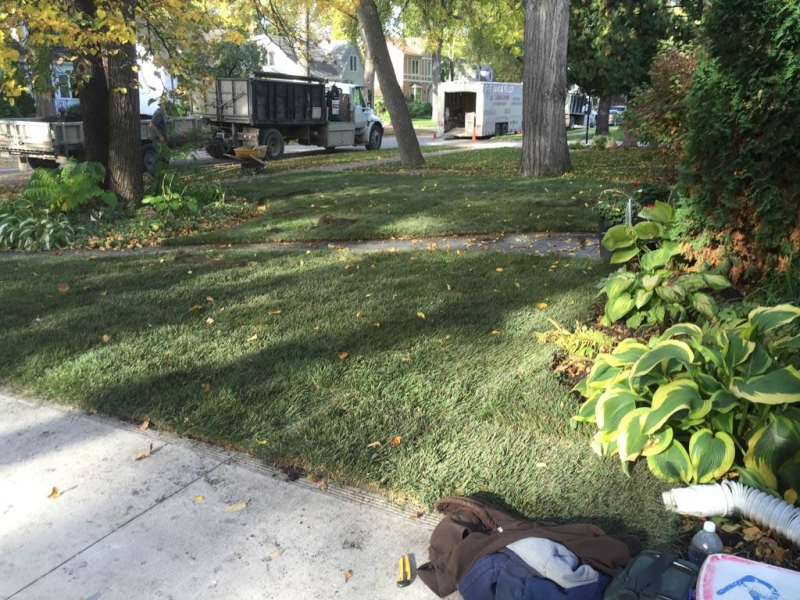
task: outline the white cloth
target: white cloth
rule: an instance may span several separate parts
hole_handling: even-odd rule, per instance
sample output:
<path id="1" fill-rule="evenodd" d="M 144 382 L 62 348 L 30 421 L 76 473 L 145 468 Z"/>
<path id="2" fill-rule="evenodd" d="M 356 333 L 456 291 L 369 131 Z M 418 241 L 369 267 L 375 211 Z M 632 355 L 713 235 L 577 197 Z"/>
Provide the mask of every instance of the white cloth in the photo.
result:
<path id="1" fill-rule="evenodd" d="M 543 577 L 552 581 L 563 588 L 567 589 L 592 583 L 598 580 L 599 574 L 590 565 L 581 565 L 577 556 L 561 544 L 544 538 L 531 537 L 523 539 L 508 545 L 507 548 L 512 551 L 530 567 Z"/>

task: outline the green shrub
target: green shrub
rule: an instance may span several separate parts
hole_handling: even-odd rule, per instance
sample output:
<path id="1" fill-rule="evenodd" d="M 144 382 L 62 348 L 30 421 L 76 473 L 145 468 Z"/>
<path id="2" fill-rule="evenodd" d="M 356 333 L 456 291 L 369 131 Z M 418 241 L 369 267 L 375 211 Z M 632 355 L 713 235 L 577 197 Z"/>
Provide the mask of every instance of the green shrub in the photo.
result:
<path id="1" fill-rule="evenodd" d="M 175 175 L 173 172 L 170 176 L 163 179 L 161 193 L 156 195 L 148 195 L 143 198 L 142 204 L 147 205 L 164 218 L 169 219 L 181 216 L 199 214 L 198 202 L 196 198 L 188 193 L 189 186 L 184 187 L 181 192 L 173 190 L 172 186 L 174 182 Z M 148 210 L 144 206 L 143 210 Z"/>
<path id="2" fill-rule="evenodd" d="M 795 406 L 800 400 L 800 337 L 796 324 L 800 308 L 789 304 L 755 309 L 744 319 L 708 326 L 703 329 L 692 323 L 677 324 L 645 344 L 633 339 L 624 340 L 612 353 L 599 355 L 589 376 L 575 388 L 586 398 L 574 420 L 597 424 L 598 430 L 591 444 L 596 453 L 606 456 L 618 454 L 624 468 L 644 456 L 652 473 L 671 482 L 704 483 L 720 479 L 735 467 L 744 482 L 766 490 L 785 492 L 785 497 L 794 502 L 800 489 L 800 409 Z"/>
<path id="3" fill-rule="evenodd" d="M 33 205 L 51 210 L 58 209 L 63 212 L 72 211 L 96 199 L 100 199 L 111 208 L 117 207 L 117 199 L 114 193 L 104 190 L 100 186 L 105 178 L 105 169 L 101 164 L 92 162 L 78 162 L 70 160 L 62 169 L 36 169 L 31 179 L 22 193 L 22 197 Z"/>
<path id="4" fill-rule="evenodd" d="M 432 116 L 432 105 L 431 103 L 412 100 L 407 102 L 409 114 L 412 119 L 430 119 Z"/>
<path id="5" fill-rule="evenodd" d="M 626 222 L 627 205 L 630 203 L 631 207 L 631 220 L 640 212 L 643 207 L 635 196 L 630 195 L 619 189 L 611 188 L 602 191 L 599 196 L 597 202 L 591 206 L 591 210 L 597 217 L 603 221 L 606 227 L 609 227 Z"/>
<path id="6" fill-rule="evenodd" d="M 602 151 L 606 149 L 606 146 L 610 138 L 604 135 L 595 135 L 592 139 L 592 147 L 597 150 L 601 150 Z"/>
<path id="7" fill-rule="evenodd" d="M 71 245 L 75 231 L 64 214 L 58 212 L 54 214 L 51 210 L 38 206 L 27 200 L 23 199 L 12 203 L 6 203 L 0 206 L 0 248 L 9 249 L 19 249 L 27 251 L 59 249 Z"/>
<path id="8" fill-rule="evenodd" d="M 610 263 L 627 265 L 601 281 L 602 293 L 607 296 L 602 323 L 607 326 L 624 319 L 627 326 L 636 329 L 643 325 L 660 326 L 666 322 L 686 319 L 689 314 L 711 320 L 717 312 L 716 303 L 711 295 L 702 291 L 706 289 L 720 290 L 731 286 L 724 276 L 707 273 L 676 273 L 675 257 L 682 255 L 681 245 L 673 239 L 671 230 L 676 213 L 671 205 L 657 201 L 652 208 L 643 208 L 640 214 L 646 220 L 632 225 L 615 225 L 608 230 L 602 240 L 602 245 L 613 253 Z"/>
<path id="9" fill-rule="evenodd" d="M 714 0 L 704 18 L 706 44 L 693 79 L 688 99 L 686 149 L 688 170 L 685 180 L 688 189 L 687 208 L 692 226 L 690 238 L 705 240 L 711 246 L 703 249 L 702 256 L 711 263 L 728 266 L 732 280 L 758 281 L 785 272 L 791 256 L 800 253 L 800 170 L 796 167 L 800 152 L 800 40 L 800 3 L 781 0 Z"/>

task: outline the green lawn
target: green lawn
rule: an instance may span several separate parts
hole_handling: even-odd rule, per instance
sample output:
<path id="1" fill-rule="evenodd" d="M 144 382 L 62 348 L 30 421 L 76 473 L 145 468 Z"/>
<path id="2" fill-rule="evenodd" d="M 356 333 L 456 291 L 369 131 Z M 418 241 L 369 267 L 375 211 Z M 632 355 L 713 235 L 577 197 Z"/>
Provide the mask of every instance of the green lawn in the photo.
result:
<path id="1" fill-rule="evenodd" d="M 372 255 L 331 252 L 273 254 L 230 251 L 222 253 L 158 256 L 66 257 L 0 260 L 0 301 L 3 307 L 0 381 L 45 397 L 135 420 L 148 417 L 154 426 L 232 444 L 276 464 L 299 466 L 320 476 L 382 490 L 398 498 L 430 504 L 446 494 L 492 493 L 529 516 L 560 521 L 591 520 L 612 530 L 646 535 L 650 544 L 673 538 L 675 521 L 660 506 L 661 485 L 640 464 L 628 479 L 614 459 L 600 460 L 588 450 L 589 430 L 571 428 L 568 418 L 579 404 L 552 374 L 553 348 L 538 343 L 531 333 L 549 328 L 548 317 L 567 325 L 588 316 L 601 266 L 588 261 L 445 251 Z"/>
<path id="2" fill-rule="evenodd" d="M 447 173 L 421 174 L 343 173 L 297 173 L 236 184 L 231 188 L 235 194 L 263 204 L 264 216 L 229 229 L 169 239 L 169 244 L 234 243 L 272 241 L 370 239 L 498 232 L 535 231 L 595 231 L 598 219 L 586 207 L 604 187 L 596 181 L 571 179 L 533 180 L 510 178 L 505 180 L 474 177 L 458 177 Z M 325 214 L 357 220 L 349 225 L 328 225 L 317 227 L 318 220 Z M 475 151 L 451 156 L 470 158 Z"/>

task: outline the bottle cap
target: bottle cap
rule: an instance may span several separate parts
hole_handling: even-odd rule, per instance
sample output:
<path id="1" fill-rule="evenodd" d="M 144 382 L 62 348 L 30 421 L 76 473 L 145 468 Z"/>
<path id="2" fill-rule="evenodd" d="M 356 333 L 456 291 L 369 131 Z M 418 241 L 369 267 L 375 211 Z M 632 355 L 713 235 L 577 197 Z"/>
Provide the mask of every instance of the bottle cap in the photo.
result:
<path id="1" fill-rule="evenodd" d="M 705 521 L 703 527 L 704 531 L 711 533 L 715 533 L 716 531 L 716 524 L 712 521 Z"/>

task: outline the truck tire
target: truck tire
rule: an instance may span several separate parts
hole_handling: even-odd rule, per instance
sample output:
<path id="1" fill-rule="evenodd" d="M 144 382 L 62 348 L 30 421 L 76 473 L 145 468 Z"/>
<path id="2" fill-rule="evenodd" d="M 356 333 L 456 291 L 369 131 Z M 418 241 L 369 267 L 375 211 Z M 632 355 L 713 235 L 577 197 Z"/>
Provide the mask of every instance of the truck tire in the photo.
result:
<path id="1" fill-rule="evenodd" d="M 217 138 L 211 140 L 209 144 L 205 148 L 206 152 L 213 158 L 217 159 L 221 159 L 225 157 L 225 149 L 222 141 Z"/>
<path id="2" fill-rule="evenodd" d="M 266 146 L 266 154 L 265 158 L 269 160 L 277 160 L 283 156 L 285 144 L 284 139 L 280 132 L 274 129 L 265 129 L 267 130 L 262 130 L 259 137 L 260 145 Z"/>
<path id="3" fill-rule="evenodd" d="M 382 127 L 378 124 L 374 124 L 370 129 L 367 144 L 364 146 L 369 150 L 379 150 L 381 146 L 382 142 L 383 132 Z"/>
<path id="4" fill-rule="evenodd" d="M 45 159 L 32 157 L 28 157 L 27 162 L 30 168 L 34 169 L 39 168 L 54 169 L 58 169 L 58 161 L 51 159 Z"/>
<path id="5" fill-rule="evenodd" d="M 159 156 L 157 151 L 153 145 L 145 145 L 142 150 L 142 164 L 143 172 L 151 175 L 155 175 L 156 166 L 159 161 Z"/>

